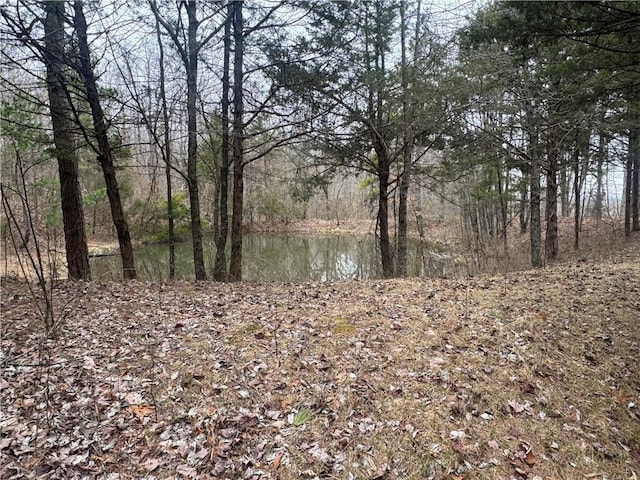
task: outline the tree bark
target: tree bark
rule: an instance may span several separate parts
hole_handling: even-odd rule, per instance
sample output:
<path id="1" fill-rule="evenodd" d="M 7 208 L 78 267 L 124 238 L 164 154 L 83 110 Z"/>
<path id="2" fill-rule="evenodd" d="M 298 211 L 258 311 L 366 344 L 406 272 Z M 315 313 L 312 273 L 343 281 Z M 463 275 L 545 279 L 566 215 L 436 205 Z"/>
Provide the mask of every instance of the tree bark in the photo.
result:
<path id="1" fill-rule="evenodd" d="M 640 214 L 639 210 L 640 182 L 640 129 L 636 128 L 633 128 L 630 133 L 629 144 L 630 163 L 631 173 L 631 186 L 630 190 L 631 196 L 631 231 L 640 231 Z"/>
<path id="2" fill-rule="evenodd" d="M 406 6 L 406 0 L 401 0 L 400 4 L 401 24 L 401 75 L 402 97 L 402 122 L 403 134 L 402 157 L 402 171 L 399 181 L 398 229 L 397 244 L 397 276 L 407 276 L 407 254 L 408 194 L 411 176 L 413 143 L 414 139 L 410 117 L 408 68 L 407 61 L 407 44 L 406 33 L 407 29 Z"/>
<path id="3" fill-rule="evenodd" d="M 243 25 L 243 1 L 239 0 L 234 3 L 233 28 L 234 52 L 233 121 L 233 188 L 231 244 L 231 254 L 229 272 L 229 280 L 234 281 L 240 281 L 242 277 L 243 205 L 244 186 L 243 177 L 243 149 L 244 131 L 243 116 L 244 112 L 243 93 L 243 60 L 244 48 Z"/>
<path id="4" fill-rule="evenodd" d="M 581 202 L 580 168 L 580 151 L 578 138 L 576 140 L 574 162 L 574 196 L 575 194 L 574 203 L 575 207 L 574 212 L 574 250 L 579 250 L 580 232 L 580 216 L 582 207 Z"/>
<path id="5" fill-rule="evenodd" d="M 558 219 L 557 215 L 558 201 L 557 166 L 556 149 L 553 145 L 549 150 L 549 152 L 546 188 L 546 206 L 545 213 L 546 225 L 545 248 L 545 256 L 547 260 L 556 260 L 558 252 Z"/>
<path id="6" fill-rule="evenodd" d="M 195 276 L 196 280 L 206 280 L 200 212 L 200 205 L 197 172 L 197 112 L 196 107 L 197 91 L 198 57 L 197 35 L 198 21 L 196 15 L 197 1 L 190 0 L 185 3 L 188 18 L 187 47 L 188 62 L 186 66 L 187 72 L 187 110 L 188 134 L 187 157 L 187 171 L 190 206 L 190 213 L 192 241 Z"/>
<path id="7" fill-rule="evenodd" d="M 604 186 L 604 173 L 605 151 L 605 147 L 606 143 L 605 136 L 601 131 L 599 137 L 598 152 L 596 168 L 596 192 L 594 208 L 594 217 L 598 220 L 602 218 L 604 206 L 605 191 Z"/>
<path id="8" fill-rule="evenodd" d="M 589 170 L 589 154 L 590 146 L 589 141 L 591 133 L 590 130 L 585 128 L 576 130 L 575 160 L 574 158 L 574 185 L 575 199 L 574 222 L 574 250 L 578 250 L 579 248 L 583 209 L 584 208 L 582 194 L 586 181 Z M 583 158 L 583 162 L 580 161 L 581 155 Z"/>
<path id="9" fill-rule="evenodd" d="M 529 176 L 526 171 L 522 171 L 522 176 L 523 176 L 520 187 L 519 212 L 519 216 L 520 234 L 524 234 L 527 232 L 529 220 L 528 215 L 528 206 L 529 204 L 528 199 L 529 187 L 530 181 Z"/>
<path id="10" fill-rule="evenodd" d="M 218 201 L 219 232 L 216 241 L 216 255 L 214 271 L 214 279 L 220 281 L 226 280 L 226 248 L 229 231 L 228 202 L 228 187 L 230 151 L 229 116 L 230 64 L 231 42 L 231 25 L 234 14 L 234 4 L 229 2 L 227 8 L 227 15 L 224 28 L 224 41 L 221 108 L 221 131 L 222 137 L 219 196 Z"/>
<path id="11" fill-rule="evenodd" d="M 569 176 L 567 172 L 567 167 L 566 162 L 562 162 L 562 165 L 559 166 L 558 177 L 559 175 L 559 186 L 560 208 L 561 215 L 564 219 L 569 216 L 570 202 L 570 187 L 569 185 L 570 181 Z"/>
<path id="12" fill-rule="evenodd" d="M 541 251 L 541 230 L 540 207 L 540 170 L 537 157 L 534 157 L 532 161 L 532 169 L 530 179 L 530 190 L 531 194 L 530 203 L 530 233 L 531 255 L 531 263 L 534 268 L 539 268 L 543 266 Z"/>
<path id="13" fill-rule="evenodd" d="M 377 158 L 376 175 L 378 179 L 379 194 L 378 199 L 377 225 L 379 230 L 379 246 L 381 255 L 382 273 L 383 277 L 388 278 L 394 276 L 393 255 L 389 230 L 389 210 L 388 205 L 389 199 L 390 173 L 391 161 L 386 141 L 382 134 L 385 130 L 383 107 L 383 95 L 386 91 L 385 70 L 385 53 L 381 18 L 383 8 L 381 2 L 377 1 L 374 3 L 375 15 L 375 36 L 372 44 L 369 35 L 369 25 L 365 26 L 366 30 L 365 51 L 367 71 L 373 74 L 373 82 L 369 85 L 368 100 L 368 114 L 369 128 L 373 145 Z M 373 65 L 370 52 L 368 48 L 372 48 L 373 58 Z"/>
<path id="14" fill-rule="evenodd" d="M 500 220 L 501 238 L 505 254 L 508 250 L 508 209 L 507 200 L 505 197 L 505 190 L 508 190 L 508 184 L 505 183 L 509 173 L 505 174 L 505 179 L 503 184 L 503 166 L 501 161 L 500 161 L 496 170 L 497 190 L 498 190 L 500 211 Z"/>
<path id="15" fill-rule="evenodd" d="M 388 278 L 394 276 L 394 271 L 391 242 L 389 232 L 389 217 L 388 204 L 389 198 L 390 159 L 385 147 L 380 141 L 375 141 L 374 146 L 378 159 L 378 168 L 377 172 L 379 191 L 377 220 L 379 231 L 379 246 L 381 255 L 382 273 L 383 277 Z"/>
<path id="16" fill-rule="evenodd" d="M 632 229 L 631 215 L 632 195 L 632 169 L 633 161 L 631 153 L 631 140 L 630 138 L 629 147 L 629 152 L 625 164 L 625 174 L 624 211 L 624 230 L 626 238 L 630 238 Z"/>
<path id="17" fill-rule="evenodd" d="M 74 20 L 78 43 L 80 64 L 79 72 L 83 78 L 87 99 L 91 110 L 97 145 L 97 157 L 102 169 L 113 222 L 117 232 L 123 268 L 123 278 L 128 279 L 136 279 L 136 274 L 133 251 L 129 230 L 124 213 L 115 172 L 113 155 L 109 142 L 107 129 L 94 75 L 90 60 L 90 55 L 87 37 L 87 25 L 83 10 L 83 1 L 76 0 L 74 4 L 75 13 Z"/>
<path id="18" fill-rule="evenodd" d="M 69 114 L 70 110 L 69 98 L 67 94 L 64 58 L 64 14 L 65 2 L 60 1 L 43 2 L 46 13 L 45 25 L 45 45 L 46 79 L 56 156 L 58 167 L 68 275 L 71 280 L 90 280 L 90 269 L 82 200 L 78 169 L 78 161 L 74 139 L 73 123 Z"/>
<path id="19" fill-rule="evenodd" d="M 530 187 L 530 235 L 531 257 L 531 263 L 534 268 L 539 268 L 543 266 L 543 261 L 541 253 L 541 226 L 540 205 L 541 201 L 540 182 L 540 167 L 538 157 L 538 150 L 537 145 L 533 144 L 531 150 L 532 153 L 531 158 Z M 536 143 L 538 140 L 531 140 Z"/>

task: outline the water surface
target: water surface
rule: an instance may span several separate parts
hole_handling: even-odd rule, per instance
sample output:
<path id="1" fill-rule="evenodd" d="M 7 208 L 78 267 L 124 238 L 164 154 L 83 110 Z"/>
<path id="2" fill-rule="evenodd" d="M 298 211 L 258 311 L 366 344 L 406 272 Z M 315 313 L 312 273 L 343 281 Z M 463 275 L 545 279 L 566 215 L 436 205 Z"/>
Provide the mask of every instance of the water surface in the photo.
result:
<path id="1" fill-rule="evenodd" d="M 336 235 L 319 236 L 282 234 L 246 234 L 243 240 L 243 279 L 249 281 L 324 281 L 380 278 L 380 262 L 378 249 L 373 236 Z M 408 248 L 408 270 L 410 275 L 440 276 L 449 274 L 454 266 L 449 258 L 426 250 L 418 241 L 410 241 Z M 142 245 L 135 248 L 136 267 L 139 279 L 168 279 L 168 245 Z M 121 279 L 121 265 L 119 256 L 91 258 L 92 275 L 96 279 Z M 176 245 L 176 279 L 194 279 L 191 242 L 184 242 Z M 215 256 L 215 248 L 212 242 L 205 242 L 205 263 L 207 272 L 212 272 Z"/>

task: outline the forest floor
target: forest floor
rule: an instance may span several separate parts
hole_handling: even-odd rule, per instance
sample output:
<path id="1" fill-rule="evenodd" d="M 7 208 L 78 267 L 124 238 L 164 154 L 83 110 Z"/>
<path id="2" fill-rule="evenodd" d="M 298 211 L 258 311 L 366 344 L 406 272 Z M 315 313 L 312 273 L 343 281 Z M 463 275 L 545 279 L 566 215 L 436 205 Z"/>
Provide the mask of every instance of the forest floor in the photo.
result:
<path id="1" fill-rule="evenodd" d="M 253 283 L 163 282 L 59 283 L 52 293 L 59 325 L 54 338 L 44 340 L 37 305 L 41 303 L 22 281 L 2 279 L 0 351 L 0 478 L 97 478 L 106 479 L 223 478 L 262 479 L 514 479 L 518 480 L 639 479 L 640 463 L 640 236 L 625 245 L 601 259 L 586 258 L 528 271 L 470 277 L 322 283 Z"/>

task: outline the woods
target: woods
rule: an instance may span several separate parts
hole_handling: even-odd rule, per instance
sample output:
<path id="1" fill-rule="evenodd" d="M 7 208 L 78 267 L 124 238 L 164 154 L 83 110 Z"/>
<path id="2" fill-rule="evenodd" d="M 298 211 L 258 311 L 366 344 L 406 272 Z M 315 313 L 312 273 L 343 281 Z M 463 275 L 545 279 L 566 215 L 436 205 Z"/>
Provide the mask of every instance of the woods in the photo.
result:
<path id="1" fill-rule="evenodd" d="M 150 0 L 112 1 L 14 0 L 0 4 L 0 284 L 0 478 L 72 479 L 182 478 L 433 480 L 637 479 L 640 472 L 640 373 L 638 369 L 640 293 L 640 2 L 356 0 Z"/>
<path id="2" fill-rule="evenodd" d="M 558 219 L 573 217 L 573 248 L 578 252 L 584 218 L 617 218 L 628 238 L 638 228 L 638 48 L 640 14 L 636 4 L 564 2 L 499 2 L 477 6 L 477 10 L 444 12 L 420 0 L 349 2 L 296 2 L 256 5 L 243 2 L 146 2 L 125 5 L 22 1 L 2 7 L 3 60 L 2 85 L 3 189 L 14 214 L 44 188 L 36 178 L 45 176 L 60 187 L 46 192 L 56 202 L 30 207 L 36 222 L 33 241 L 64 232 L 66 275 L 72 279 L 90 279 L 87 245 L 87 225 L 92 238 L 107 239 L 115 231 L 124 279 L 137 277 L 133 245 L 157 240 L 168 243 L 168 278 L 175 276 L 175 242 L 190 235 L 195 279 L 242 280 L 243 234 L 257 211 L 262 219 L 282 218 L 284 206 L 303 200 L 293 218 L 306 218 L 310 201 L 316 218 L 332 218 L 328 191 L 350 183 L 351 214 L 374 219 L 381 277 L 407 276 L 407 237 L 425 238 L 424 220 L 433 221 L 433 198 L 443 198 L 451 205 L 445 221 L 463 223 L 462 236 L 479 266 L 486 255 L 509 254 L 514 222 L 529 236 L 530 265 L 538 268 L 559 257 Z M 20 168 L 33 170 L 33 179 L 11 175 L 25 158 L 13 156 L 18 126 L 23 147 L 56 158 L 57 174 L 46 160 Z M 25 219 L 5 212 L 4 225 L 27 232 Z M 206 263 L 203 243 L 215 242 L 215 256 Z M 265 185 L 256 180 L 267 170 L 274 176 Z M 63 222 L 42 221 L 60 215 Z M 186 207 L 187 218 L 175 218 Z"/>

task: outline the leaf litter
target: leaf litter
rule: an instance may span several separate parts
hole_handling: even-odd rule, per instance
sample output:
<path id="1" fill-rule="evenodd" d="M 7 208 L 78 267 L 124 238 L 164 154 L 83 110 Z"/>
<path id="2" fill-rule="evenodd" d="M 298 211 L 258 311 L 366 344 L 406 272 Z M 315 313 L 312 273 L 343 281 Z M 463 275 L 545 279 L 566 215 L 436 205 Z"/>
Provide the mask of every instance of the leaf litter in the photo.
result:
<path id="1" fill-rule="evenodd" d="M 26 285 L 10 280 L 3 281 L 0 394 L 0 478 L 78 478 L 407 479 L 633 479 L 640 473 L 640 366 L 640 268 L 634 259 L 615 263 L 579 263 L 499 276 L 323 283 L 268 283 L 146 282 L 58 284 L 53 295 L 59 307 L 75 302 L 56 338 L 43 340 Z"/>

